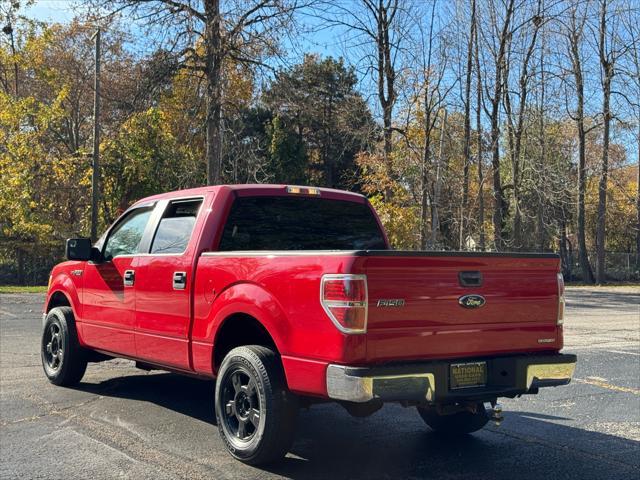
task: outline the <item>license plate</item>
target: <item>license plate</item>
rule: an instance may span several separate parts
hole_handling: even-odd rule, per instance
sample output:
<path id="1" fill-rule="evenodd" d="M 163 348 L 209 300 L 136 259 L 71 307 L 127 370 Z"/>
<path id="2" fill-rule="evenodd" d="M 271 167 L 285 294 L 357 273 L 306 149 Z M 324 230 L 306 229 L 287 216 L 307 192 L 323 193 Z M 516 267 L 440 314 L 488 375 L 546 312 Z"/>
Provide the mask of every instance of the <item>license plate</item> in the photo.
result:
<path id="1" fill-rule="evenodd" d="M 487 373 L 486 362 L 474 362 L 470 363 L 466 363 L 450 364 L 450 388 L 455 389 L 468 388 L 482 386 L 486 385 Z"/>

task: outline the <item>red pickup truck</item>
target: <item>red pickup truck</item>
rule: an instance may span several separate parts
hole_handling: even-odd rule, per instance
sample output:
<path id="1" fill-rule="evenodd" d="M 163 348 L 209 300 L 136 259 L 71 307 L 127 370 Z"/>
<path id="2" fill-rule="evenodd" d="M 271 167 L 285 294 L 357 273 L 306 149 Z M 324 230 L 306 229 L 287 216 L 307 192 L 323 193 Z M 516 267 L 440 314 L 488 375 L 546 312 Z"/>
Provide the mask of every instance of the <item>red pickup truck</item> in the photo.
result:
<path id="1" fill-rule="evenodd" d="M 389 401 L 415 407 L 430 428 L 448 435 L 474 432 L 499 415 L 496 399 L 537 393 L 540 387 L 569 384 L 577 357 L 559 352 L 563 346 L 563 283 L 557 255 L 392 251 L 379 220 L 365 196 L 331 189 L 278 185 L 236 185 L 207 187 L 152 196 L 133 204 L 93 246 L 88 238 L 67 240 L 67 261 L 56 266 L 51 274 L 45 306 L 41 353 L 45 375 L 55 385 L 72 385 L 80 381 L 89 362 L 118 357 L 133 359 L 141 369 L 160 369 L 217 379 L 214 399 L 218 430 L 233 457 L 255 465 L 276 460 L 286 454 L 292 442 L 298 407 L 324 401 L 339 401 L 352 415 L 367 416 Z"/>

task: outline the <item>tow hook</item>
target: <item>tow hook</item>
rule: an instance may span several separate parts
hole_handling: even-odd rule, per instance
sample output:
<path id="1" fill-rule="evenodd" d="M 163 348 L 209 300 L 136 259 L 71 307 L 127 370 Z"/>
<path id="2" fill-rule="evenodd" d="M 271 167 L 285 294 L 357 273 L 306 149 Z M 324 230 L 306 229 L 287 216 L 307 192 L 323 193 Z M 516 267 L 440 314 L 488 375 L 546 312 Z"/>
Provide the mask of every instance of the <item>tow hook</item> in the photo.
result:
<path id="1" fill-rule="evenodd" d="M 499 426 L 502 422 L 504 420 L 503 413 L 502 405 L 498 403 L 492 403 L 491 408 L 487 410 L 488 415 L 490 420 L 494 422 L 494 425 Z"/>

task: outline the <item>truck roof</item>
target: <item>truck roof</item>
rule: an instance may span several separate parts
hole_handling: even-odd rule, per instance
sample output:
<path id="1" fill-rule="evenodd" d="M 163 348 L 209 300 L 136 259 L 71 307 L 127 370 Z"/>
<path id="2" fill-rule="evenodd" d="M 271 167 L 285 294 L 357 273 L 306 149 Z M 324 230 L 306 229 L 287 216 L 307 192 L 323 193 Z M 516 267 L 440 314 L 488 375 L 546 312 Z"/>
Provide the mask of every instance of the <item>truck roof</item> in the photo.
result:
<path id="1" fill-rule="evenodd" d="M 332 199 L 354 201 L 361 203 L 365 200 L 364 196 L 357 193 L 334 189 L 318 187 L 280 184 L 235 184 L 233 185 L 219 185 L 180 190 L 158 194 L 140 199 L 134 204 L 138 204 L 165 199 L 202 195 L 209 193 L 216 193 L 222 190 L 234 192 L 242 196 L 279 195 L 283 195 L 292 194 L 287 189 L 292 187 L 301 189 L 303 195 L 310 189 L 320 192 L 320 196 Z"/>

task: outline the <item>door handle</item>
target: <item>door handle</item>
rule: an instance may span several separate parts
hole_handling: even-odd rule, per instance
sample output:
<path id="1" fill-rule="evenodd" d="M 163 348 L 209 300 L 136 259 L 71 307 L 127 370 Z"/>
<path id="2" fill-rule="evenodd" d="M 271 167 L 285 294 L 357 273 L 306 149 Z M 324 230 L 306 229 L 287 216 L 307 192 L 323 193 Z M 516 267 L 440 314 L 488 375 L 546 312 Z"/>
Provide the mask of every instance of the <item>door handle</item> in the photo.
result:
<path id="1" fill-rule="evenodd" d="M 134 270 L 125 270 L 123 280 L 124 286 L 133 286 L 134 284 L 135 278 L 135 274 Z"/>
<path id="2" fill-rule="evenodd" d="M 173 277 L 173 288 L 176 290 L 183 290 L 186 288 L 186 284 L 187 276 L 186 272 L 174 272 Z"/>

